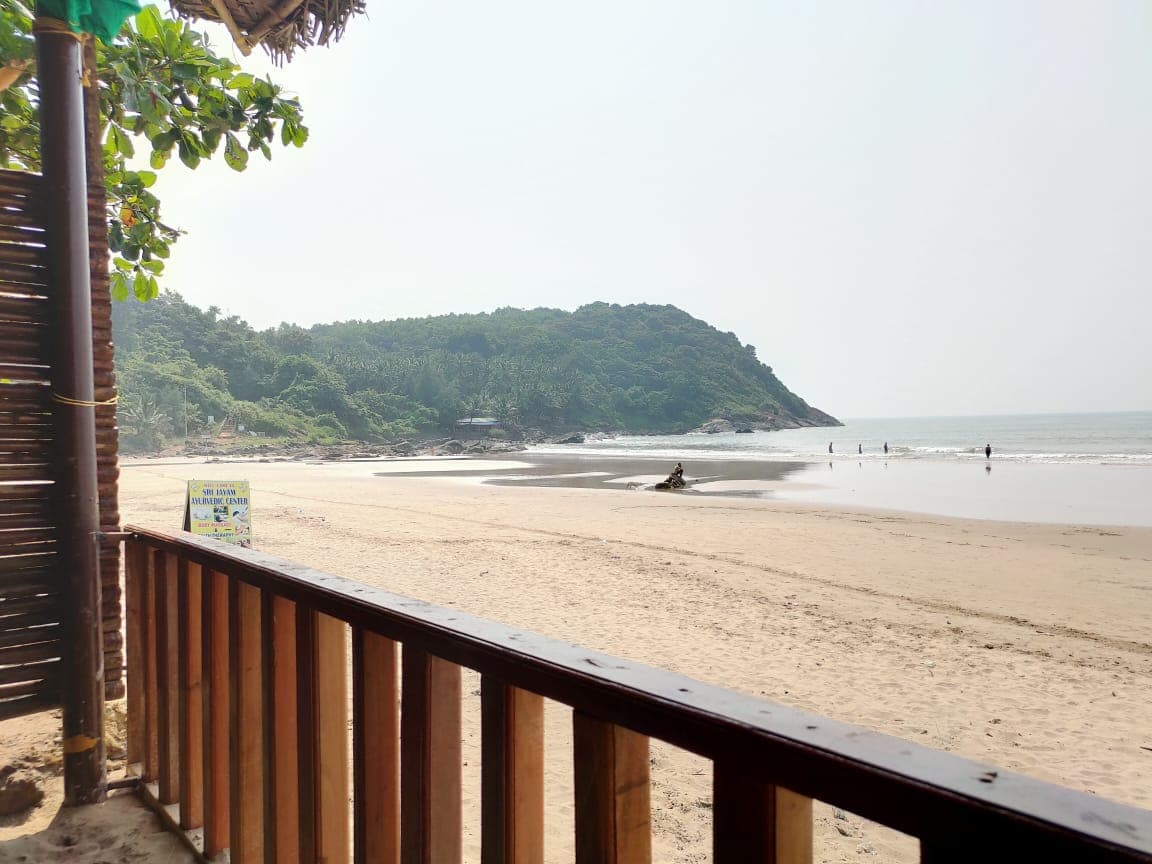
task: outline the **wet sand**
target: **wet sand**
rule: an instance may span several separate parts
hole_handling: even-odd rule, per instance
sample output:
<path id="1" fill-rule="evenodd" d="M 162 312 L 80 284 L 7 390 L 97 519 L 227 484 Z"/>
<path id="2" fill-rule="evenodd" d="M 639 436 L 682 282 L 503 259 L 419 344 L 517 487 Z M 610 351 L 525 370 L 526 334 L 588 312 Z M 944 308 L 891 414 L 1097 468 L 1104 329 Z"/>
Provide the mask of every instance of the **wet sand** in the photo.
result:
<path id="1" fill-rule="evenodd" d="M 435 464 L 435 459 L 409 463 L 405 467 L 390 462 L 380 476 L 435 477 L 469 478 L 494 486 L 620 490 L 636 491 L 641 488 L 650 488 L 667 477 L 674 464 L 662 459 L 616 456 L 535 453 L 528 451 L 509 458 L 506 454 L 497 458 L 480 457 L 450 468 Z M 675 491 L 680 495 L 716 495 L 728 497 L 757 497 L 770 490 L 780 489 L 788 478 L 806 469 L 809 465 L 798 462 L 756 462 L 748 460 L 698 460 L 691 463 L 692 473 L 685 475 L 689 482 L 688 488 Z"/>
<path id="2" fill-rule="evenodd" d="M 967 462 L 840 456 L 826 462 L 779 462 L 744 459 L 694 459 L 684 463 L 689 486 L 677 495 L 743 497 L 1003 521 L 1152 526 L 1152 467 L 1084 464 L 1042 464 L 1005 461 Z M 666 477 L 674 462 L 663 458 L 526 452 L 512 458 L 481 459 L 453 468 L 428 462 L 387 463 L 387 475 L 469 477 L 494 485 L 601 489 L 648 488 Z"/>
<path id="3" fill-rule="evenodd" d="M 258 548 L 356 579 L 654 665 L 1139 806 L 1152 804 L 1152 617 L 1152 531 L 916 516 L 724 495 L 628 492 L 617 481 L 652 474 L 644 465 L 619 464 L 589 489 L 483 484 L 483 466 L 468 479 L 441 472 L 435 477 L 377 476 L 381 465 L 171 465 L 143 463 L 122 471 L 123 520 L 170 529 L 179 525 L 186 479 L 249 479 L 253 486 L 255 542 Z M 654 861 L 698 862 L 710 856 L 710 773 L 706 762 L 659 744 L 653 748 Z M 916 843 L 847 814 L 846 821 L 822 805 L 816 808 L 817 861 L 916 861 Z M 572 860 L 571 720 L 565 707 L 550 704 L 547 715 L 547 860 Z M 479 859 L 479 683 L 469 672 L 464 682 L 466 861 Z M 564 473 L 586 474 L 594 468 L 569 461 Z"/>

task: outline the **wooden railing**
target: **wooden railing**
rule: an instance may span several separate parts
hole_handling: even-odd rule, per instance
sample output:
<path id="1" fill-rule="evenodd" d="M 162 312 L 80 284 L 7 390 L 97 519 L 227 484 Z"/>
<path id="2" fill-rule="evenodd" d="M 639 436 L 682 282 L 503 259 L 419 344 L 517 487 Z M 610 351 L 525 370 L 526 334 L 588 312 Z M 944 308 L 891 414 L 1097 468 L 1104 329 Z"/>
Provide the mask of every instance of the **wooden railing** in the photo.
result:
<path id="1" fill-rule="evenodd" d="M 481 673 L 481 847 L 483 864 L 541 862 L 544 857 L 543 699 L 557 700 L 573 709 L 575 856 L 578 864 L 634 864 L 651 861 L 648 736 L 712 759 L 714 862 L 811 862 L 814 798 L 920 838 L 923 862 L 1152 861 L 1152 813 L 986 766 L 952 755 L 398 595 L 264 554 L 186 535 L 131 528 L 127 548 L 129 755 L 163 804 L 177 805 L 180 827 L 197 830 L 208 858 L 228 848 L 233 864 L 256 862 L 455 864 L 461 861 L 461 667 Z M 351 748 L 348 739 L 347 627 L 351 627 Z"/>

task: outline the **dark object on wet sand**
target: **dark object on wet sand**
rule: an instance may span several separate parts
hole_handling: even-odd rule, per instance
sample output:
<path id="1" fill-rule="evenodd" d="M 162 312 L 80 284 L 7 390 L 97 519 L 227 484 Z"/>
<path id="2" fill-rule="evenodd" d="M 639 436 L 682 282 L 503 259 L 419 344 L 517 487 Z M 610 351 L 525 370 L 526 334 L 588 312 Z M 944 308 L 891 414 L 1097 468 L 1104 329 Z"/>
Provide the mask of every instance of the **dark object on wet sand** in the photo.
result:
<path id="1" fill-rule="evenodd" d="M 687 482 L 680 476 L 675 473 L 671 473 L 664 481 L 656 483 L 654 488 L 661 491 L 670 490 L 681 490 L 687 487 Z"/>

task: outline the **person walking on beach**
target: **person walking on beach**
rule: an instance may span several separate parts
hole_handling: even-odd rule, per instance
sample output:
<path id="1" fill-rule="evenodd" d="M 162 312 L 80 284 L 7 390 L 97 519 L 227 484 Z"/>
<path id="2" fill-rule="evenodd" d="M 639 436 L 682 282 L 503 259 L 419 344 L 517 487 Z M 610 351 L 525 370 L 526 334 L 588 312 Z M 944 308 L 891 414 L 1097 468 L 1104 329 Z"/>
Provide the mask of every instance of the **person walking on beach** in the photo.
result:
<path id="1" fill-rule="evenodd" d="M 986 444 L 985 451 L 986 459 L 990 459 L 991 454 L 992 450 L 990 443 Z"/>
<path id="2" fill-rule="evenodd" d="M 885 455 L 887 455 L 889 451 L 889 446 L 887 442 L 884 442 L 883 449 Z"/>
<path id="3" fill-rule="evenodd" d="M 831 454 L 833 453 L 833 445 L 831 441 L 828 446 L 828 453 Z"/>
<path id="4" fill-rule="evenodd" d="M 861 455 L 862 455 L 862 444 L 859 444 L 858 442 L 858 454 Z"/>

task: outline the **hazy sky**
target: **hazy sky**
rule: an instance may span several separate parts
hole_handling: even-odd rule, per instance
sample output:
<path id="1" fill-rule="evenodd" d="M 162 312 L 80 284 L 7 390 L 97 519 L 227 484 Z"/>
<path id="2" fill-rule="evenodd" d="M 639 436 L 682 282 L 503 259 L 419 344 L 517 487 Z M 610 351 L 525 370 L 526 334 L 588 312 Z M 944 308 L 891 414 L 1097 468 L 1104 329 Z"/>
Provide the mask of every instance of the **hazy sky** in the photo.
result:
<path id="1" fill-rule="evenodd" d="M 590 301 L 672 303 L 751 344 L 790 388 L 818 407 L 845 417 L 1152 408 L 1152 5 L 1143 0 L 740 2 L 594 0 L 576 3 L 369 0 L 369 17 L 354 20 L 341 44 L 304 53 L 273 76 L 302 99 L 311 138 L 304 150 L 276 148 L 271 164 L 255 156 L 243 175 L 209 164 L 193 173 L 174 162 L 158 184 L 167 219 L 190 232 L 175 248 L 165 282 L 195 304 L 216 305 L 263 328 L 285 320 L 303 324 L 540 306 L 571 309 Z M 246 67 L 272 68 L 255 54 Z"/>

